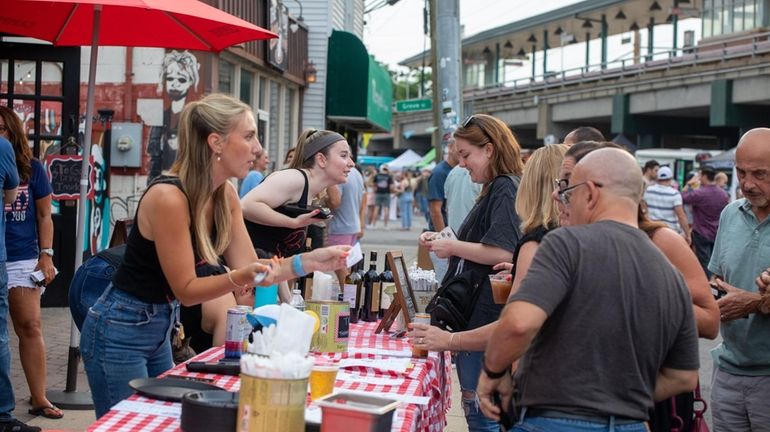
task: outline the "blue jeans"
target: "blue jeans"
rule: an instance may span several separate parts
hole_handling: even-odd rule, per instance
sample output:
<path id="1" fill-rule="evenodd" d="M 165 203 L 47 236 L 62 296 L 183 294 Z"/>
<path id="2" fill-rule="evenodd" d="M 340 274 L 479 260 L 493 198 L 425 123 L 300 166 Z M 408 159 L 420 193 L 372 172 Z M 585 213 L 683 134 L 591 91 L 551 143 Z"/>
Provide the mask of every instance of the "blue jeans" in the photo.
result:
<path id="1" fill-rule="evenodd" d="M 155 304 L 143 302 L 130 294 L 115 288 L 110 284 L 104 293 L 90 309 L 83 325 L 80 347 L 95 407 L 96 417 L 99 418 L 108 412 L 110 408 L 133 393 L 127 383 L 136 378 L 155 377 L 173 366 L 170 338 L 170 333 L 175 320 L 176 302 L 164 304 Z"/>
<path id="2" fill-rule="evenodd" d="M 14 418 L 12 412 L 15 408 L 15 400 L 10 375 L 10 360 L 9 341 L 8 326 L 9 312 L 8 293 L 6 263 L 0 260 L 0 422 L 6 422 L 10 421 Z"/>
<path id="3" fill-rule="evenodd" d="M 402 227 L 406 229 L 410 229 L 412 224 L 413 204 L 413 197 L 411 193 L 406 192 L 401 194 L 399 198 L 399 202 L 400 212 Z"/>
<path id="4" fill-rule="evenodd" d="M 98 256 L 91 258 L 78 268 L 71 281 L 68 295 L 69 305 L 73 319 L 78 329 L 82 331 L 83 323 L 91 306 L 95 305 L 96 301 L 100 298 L 107 286 L 111 283 L 113 274 L 115 270 L 112 264 Z"/>
<path id="5" fill-rule="evenodd" d="M 426 223 L 430 223 L 430 218 L 428 200 L 427 196 L 420 193 L 416 193 L 415 198 L 418 202 L 419 207 L 421 212 L 426 219 Z"/>
<path id="6" fill-rule="evenodd" d="M 462 405 L 469 431 L 474 432 L 482 431 L 487 432 L 500 432 L 500 425 L 496 422 L 484 416 L 479 407 L 479 401 L 476 391 L 477 386 L 482 367 L 482 363 L 483 352 L 461 352 L 457 353 L 455 362 L 460 386 L 462 393 Z"/>
<path id="7" fill-rule="evenodd" d="M 515 425 L 511 432 L 597 432 L 601 431 L 612 432 L 647 432 L 647 428 L 644 422 L 619 425 L 613 423 L 608 416 L 608 423 L 590 422 L 589 421 L 563 418 L 541 417 L 524 417 L 524 419 Z"/>

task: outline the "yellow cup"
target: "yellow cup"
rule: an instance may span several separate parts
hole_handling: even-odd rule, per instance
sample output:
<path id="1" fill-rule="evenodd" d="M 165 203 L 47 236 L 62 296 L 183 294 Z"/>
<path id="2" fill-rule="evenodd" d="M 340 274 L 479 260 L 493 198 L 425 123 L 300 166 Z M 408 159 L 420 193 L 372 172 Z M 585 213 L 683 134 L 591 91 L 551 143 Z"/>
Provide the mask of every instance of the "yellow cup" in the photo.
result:
<path id="1" fill-rule="evenodd" d="M 315 400 L 332 393 L 333 391 L 339 367 L 335 365 L 314 365 L 309 376 L 311 400 Z"/>

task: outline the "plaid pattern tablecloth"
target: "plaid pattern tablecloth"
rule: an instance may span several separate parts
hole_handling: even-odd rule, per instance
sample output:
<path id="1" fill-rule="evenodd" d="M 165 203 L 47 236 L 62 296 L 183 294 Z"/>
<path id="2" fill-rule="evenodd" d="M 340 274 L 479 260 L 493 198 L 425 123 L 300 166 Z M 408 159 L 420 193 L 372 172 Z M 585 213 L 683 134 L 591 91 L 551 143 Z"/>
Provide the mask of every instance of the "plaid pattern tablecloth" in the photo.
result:
<path id="1" fill-rule="evenodd" d="M 343 369 L 361 376 L 403 378 L 403 382 L 399 385 L 368 384 L 361 381 L 336 381 L 335 388 L 347 390 L 397 394 L 401 395 L 430 397 L 430 401 L 427 405 L 401 404 L 394 414 L 392 430 L 401 432 L 420 431 L 443 431 L 446 423 L 446 413 L 450 407 L 451 395 L 451 364 L 449 353 L 430 353 L 430 357 L 423 359 L 411 358 L 412 366 L 403 373 L 382 370 L 360 366 Z M 113 409 L 89 427 L 88 431 L 138 431 L 171 432 L 180 431 L 180 419 L 175 417 Z M 405 339 L 391 339 L 389 334 L 375 334 L 376 323 L 351 324 L 350 331 L 349 347 L 361 349 L 366 348 L 380 350 L 403 351 L 411 348 Z M 238 391 L 240 387 L 240 377 L 188 372 L 183 363 L 163 374 L 214 379 L 213 384 L 229 391 Z M 337 361 L 347 358 L 384 359 L 386 355 L 357 352 L 355 353 L 331 353 L 314 355 Z M 215 347 L 195 357 L 192 361 L 215 361 L 223 357 L 224 353 L 223 347 Z M 180 403 L 159 401 L 134 394 L 127 400 L 171 407 L 181 407 Z"/>

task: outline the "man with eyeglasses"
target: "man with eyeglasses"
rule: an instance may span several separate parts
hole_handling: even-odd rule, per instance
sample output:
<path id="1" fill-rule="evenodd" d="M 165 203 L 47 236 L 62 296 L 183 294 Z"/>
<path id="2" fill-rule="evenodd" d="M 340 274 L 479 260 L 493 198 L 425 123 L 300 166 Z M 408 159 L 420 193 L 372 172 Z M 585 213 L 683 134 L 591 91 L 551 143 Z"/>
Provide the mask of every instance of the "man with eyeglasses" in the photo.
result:
<path id="1" fill-rule="evenodd" d="M 494 401 L 497 392 L 504 407 L 511 400 L 512 380 L 506 376 L 512 362 L 520 359 L 515 375 L 522 409 L 515 431 L 539 429 L 558 432 L 580 430 L 639 432 L 647 430 L 646 421 L 654 400 L 660 400 L 696 388 L 698 366 L 698 341 L 689 292 L 681 276 L 637 225 L 637 211 L 643 188 L 642 175 L 633 157 L 622 149 L 604 148 L 589 153 L 575 167 L 567 184 L 559 184 L 558 198 L 568 210 L 569 226 L 552 231 L 544 238 L 518 291 L 512 295 L 487 346 L 482 374 L 477 389 L 485 415 L 495 418 L 501 413 Z"/>

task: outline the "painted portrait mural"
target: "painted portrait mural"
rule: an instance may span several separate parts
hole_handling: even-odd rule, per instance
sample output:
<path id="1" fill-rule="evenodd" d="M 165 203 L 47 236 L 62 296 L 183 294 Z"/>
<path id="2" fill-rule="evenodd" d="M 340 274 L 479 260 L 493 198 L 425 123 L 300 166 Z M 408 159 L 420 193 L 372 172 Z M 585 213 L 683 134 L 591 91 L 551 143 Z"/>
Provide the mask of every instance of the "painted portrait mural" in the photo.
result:
<path id="1" fill-rule="evenodd" d="M 163 110 L 162 125 L 151 127 L 147 148 L 147 152 L 149 156 L 148 183 L 158 176 L 165 170 L 169 169 L 175 160 L 178 147 L 177 133 L 179 118 L 182 110 L 186 103 L 199 99 L 200 95 L 200 63 L 194 54 L 186 50 L 182 51 L 171 50 L 164 56 L 158 90 L 163 96 Z"/>

